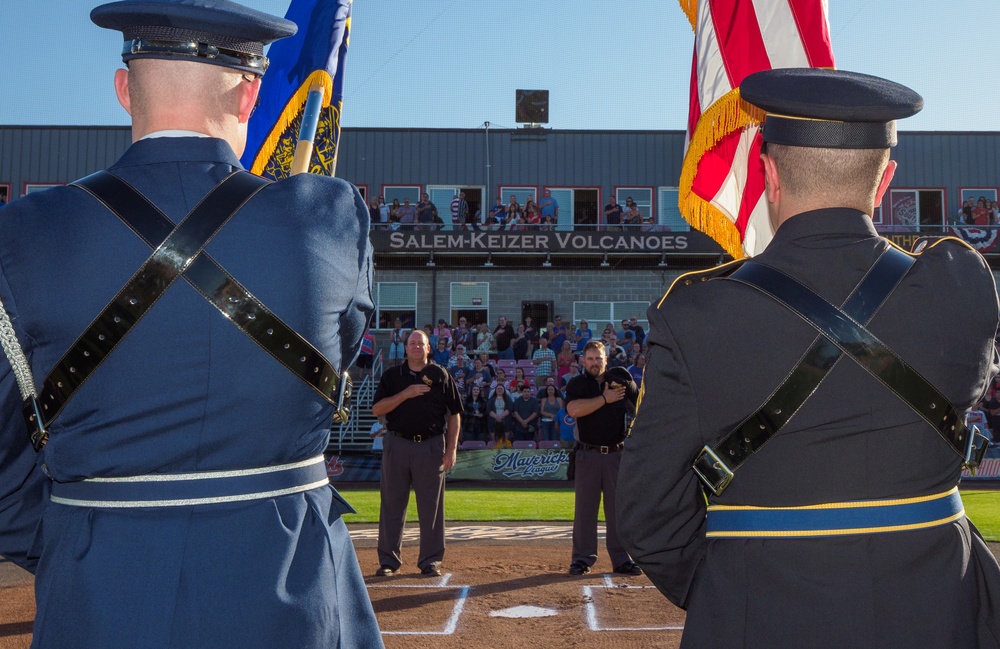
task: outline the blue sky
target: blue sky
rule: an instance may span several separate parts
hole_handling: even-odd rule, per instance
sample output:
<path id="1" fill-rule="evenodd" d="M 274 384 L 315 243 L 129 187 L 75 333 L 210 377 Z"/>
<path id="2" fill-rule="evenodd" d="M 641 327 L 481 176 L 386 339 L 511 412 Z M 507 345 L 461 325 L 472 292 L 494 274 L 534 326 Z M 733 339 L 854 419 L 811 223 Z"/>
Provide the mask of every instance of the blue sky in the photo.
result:
<path id="1" fill-rule="evenodd" d="M 354 0 L 354 23 L 345 90 L 344 126 L 474 128 L 488 121 L 497 127 L 515 127 L 514 96 L 516 88 L 550 89 L 550 127 L 566 129 L 684 129 L 686 120 L 693 34 L 676 1 L 668 0 Z M 837 67 L 881 75 L 911 86 L 925 97 L 925 111 L 899 125 L 902 130 L 999 130 L 1000 120 L 995 86 L 1000 62 L 1000 1 L 990 0 L 828 0 L 831 28 Z M 114 99 L 111 78 L 119 64 L 120 37 L 89 23 L 90 0 L 5 0 L 0 26 L 1 78 L 5 90 L 0 106 L 0 124 L 53 125 L 124 125 L 129 119 Z M 250 7 L 283 15 L 289 0 L 242 0 Z"/>

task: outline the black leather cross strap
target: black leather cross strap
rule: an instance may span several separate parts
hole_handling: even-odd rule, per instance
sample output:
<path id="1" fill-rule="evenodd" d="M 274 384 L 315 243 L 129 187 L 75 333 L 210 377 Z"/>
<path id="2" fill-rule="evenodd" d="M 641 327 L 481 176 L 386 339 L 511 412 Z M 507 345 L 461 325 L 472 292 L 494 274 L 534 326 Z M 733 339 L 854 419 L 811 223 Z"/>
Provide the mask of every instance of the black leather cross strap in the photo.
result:
<path id="1" fill-rule="evenodd" d="M 746 284 L 764 293 L 798 315 L 821 333 L 824 338 L 850 357 L 893 392 L 934 428 L 962 459 L 965 467 L 974 471 L 981 461 L 988 445 L 984 436 L 974 427 L 970 429 L 965 425 L 964 419 L 942 393 L 864 327 L 868 319 L 856 318 L 847 310 L 837 308 L 789 276 L 765 265 L 748 262 L 728 278 Z M 906 254 L 891 248 L 883 257 L 892 254 L 897 257 Z"/>
<path id="2" fill-rule="evenodd" d="M 47 427 L 74 394 L 157 301 L 178 276 L 187 269 L 206 245 L 225 224 L 267 181 L 248 173 L 240 172 L 231 175 L 205 196 L 199 204 L 159 242 L 151 256 L 122 288 L 63 356 L 43 382 L 36 405 L 29 400 L 25 405 L 24 414 L 35 449 L 39 450 L 47 442 Z"/>
<path id="3" fill-rule="evenodd" d="M 350 412 L 351 381 L 348 373 L 341 374 L 323 354 L 270 310 L 205 252 L 200 252 L 182 276 L 229 320 L 260 347 L 336 407 L 334 423 L 347 422 Z M 169 234 L 174 224 L 162 212 L 137 190 L 123 180 L 108 172 L 100 172 L 75 183 L 100 201 L 151 247 L 155 247 Z"/>
<path id="4" fill-rule="evenodd" d="M 762 406 L 713 447 L 705 446 L 693 462 L 693 469 L 708 489 L 717 495 L 721 494 L 733 478 L 733 472 L 769 441 L 816 390 L 842 356 L 841 349 L 831 340 L 820 334 L 781 384 L 772 393 Z M 913 258 L 891 246 L 876 262 L 844 303 L 843 313 L 857 321 L 867 324 L 894 289 L 913 263 Z M 743 271 L 747 266 L 762 267 L 749 260 L 724 279 L 747 282 L 745 278 L 755 270 Z"/>

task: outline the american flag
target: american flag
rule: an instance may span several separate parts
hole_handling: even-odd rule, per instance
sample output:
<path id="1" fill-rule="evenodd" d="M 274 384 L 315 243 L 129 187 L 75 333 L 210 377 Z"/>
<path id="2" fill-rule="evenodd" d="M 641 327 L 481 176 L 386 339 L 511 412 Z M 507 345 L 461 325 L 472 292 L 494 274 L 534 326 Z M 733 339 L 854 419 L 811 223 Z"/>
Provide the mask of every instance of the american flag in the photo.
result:
<path id="1" fill-rule="evenodd" d="M 740 101 L 738 87 L 745 76 L 761 70 L 788 67 L 834 67 L 826 0 L 679 0 L 696 34 L 692 69 L 687 144 L 679 191 L 680 214 L 694 227 L 710 235 L 734 258 L 760 253 L 773 236 L 764 195 L 763 169 L 759 159 L 761 140 L 758 127 L 764 116 L 756 109 Z"/>

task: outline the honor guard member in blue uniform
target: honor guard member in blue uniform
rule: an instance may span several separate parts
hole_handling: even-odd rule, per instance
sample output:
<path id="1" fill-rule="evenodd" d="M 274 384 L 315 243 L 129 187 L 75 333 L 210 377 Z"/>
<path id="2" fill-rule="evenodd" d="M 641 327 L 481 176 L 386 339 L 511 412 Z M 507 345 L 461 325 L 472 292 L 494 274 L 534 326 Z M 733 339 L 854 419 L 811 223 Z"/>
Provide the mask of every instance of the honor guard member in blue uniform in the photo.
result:
<path id="1" fill-rule="evenodd" d="M 396 574 L 402 566 L 402 539 L 411 486 L 415 492 L 420 530 L 420 542 L 417 566 L 425 577 L 442 576 L 441 565 L 445 549 L 444 498 L 446 472 L 455 465 L 463 404 L 455 382 L 447 370 L 429 361 L 429 339 L 422 330 L 414 330 L 406 340 L 406 362 L 384 372 L 373 400 L 372 410 L 375 416 L 386 416 L 388 432 L 384 437 L 381 471 L 381 499 L 378 542 L 379 567 L 375 576 L 384 577 Z"/>
<path id="2" fill-rule="evenodd" d="M 575 502 L 572 557 L 569 572 L 573 575 L 588 574 L 597 559 L 598 543 L 598 513 L 603 493 L 606 524 L 606 545 L 615 573 L 637 576 L 642 573 L 624 548 L 617 533 L 616 494 L 620 460 L 626 434 L 626 419 L 635 403 L 637 387 L 625 368 L 608 368 L 604 344 L 598 340 L 586 343 L 583 353 L 584 372 L 570 380 L 566 389 L 566 411 L 576 419 L 579 440 L 574 447 L 575 474 L 574 479 Z"/>
<path id="3" fill-rule="evenodd" d="M 68 186 L 33 195 L 6 208 L 0 224 L 0 295 L 35 378 L 37 408 L 28 398 L 25 418 L 11 366 L 1 362 L 0 550 L 37 571 L 34 647 L 190 648 L 195 647 L 377 647 L 383 644 L 342 513 L 353 511 L 328 483 L 323 456 L 331 420 L 347 387 L 339 378 L 356 356 L 372 308 L 368 211 L 357 190 L 344 181 L 304 174 L 273 184 L 240 169 L 239 157 L 266 64 L 263 45 L 296 32 L 295 24 L 224 0 L 130 0 L 98 6 L 90 15 L 97 25 L 124 32 L 124 68 L 114 75 L 119 100 L 132 117 L 133 143 L 110 169 Z M 43 471 L 50 494 L 33 547 L 24 548 L 25 517 L 38 498 L 37 478 Z M 29 419 L 40 472 L 28 473 L 35 453 L 24 430 Z"/>
<path id="4" fill-rule="evenodd" d="M 996 371 L 994 344 L 999 312 L 994 279 L 982 256 L 960 241 L 945 238 L 914 256 L 903 252 L 878 235 L 870 219 L 896 169 L 888 151 L 896 142 L 895 121 L 920 110 L 923 100 L 907 87 L 869 75 L 821 69 L 779 69 L 750 75 L 740 86 L 741 98 L 767 112 L 763 128 L 766 195 L 776 231 L 773 241 L 754 259 L 679 277 L 659 304 L 649 309 L 651 355 L 646 367 L 637 415 L 622 461 L 618 504 L 623 542 L 654 584 L 687 614 L 682 647 L 945 648 L 1000 647 L 1000 569 L 978 532 L 964 515 L 957 489 L 964 461 L 974 465 L 983 441 L 962 423 L 962 414 L 980 399 Z M 944 335 L 958 314 L 962 316 L 961 335 Z"/>

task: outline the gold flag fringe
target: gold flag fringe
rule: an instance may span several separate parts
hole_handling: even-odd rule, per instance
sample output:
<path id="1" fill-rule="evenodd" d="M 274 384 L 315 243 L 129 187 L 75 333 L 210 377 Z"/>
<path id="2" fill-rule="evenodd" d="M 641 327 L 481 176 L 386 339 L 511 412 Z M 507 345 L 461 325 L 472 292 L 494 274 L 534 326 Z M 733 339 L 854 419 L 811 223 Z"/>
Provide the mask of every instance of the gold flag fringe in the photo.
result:
<path id="1" fill-rule="evenodd" d="M 333 93 L 333 80 L 330 74 L 325 70 L 316 70 L 306 78 L 292 97 L 290 97 L 272 129 L 263 142 L 254 161 L 250 171 L 260 176 L 278 145 L 282 136 L 288 128 L 303 111 L 310 89 L 314 85 L 321 85 L 325 87 L 323 108 L 329 107 Z"/>
<path id="2" fill-rule="evenodd" d="M 764 117 L 763 111 L 742 101 L 737 87 L 712 104 L 701 116 L 689 143 L 683 164 L 679 187 L 678 203 L 681 214 L 689 224 L 713 238 L 728 253 L 736 260 L 745 256 L 739 232 L 733 222 L 715 206 L 695 194 L 692 190 L 695 176 L 702 157 L 724 137 L 747 126 L 760 124 Z"/>
<path id="3" fill-rule="evenodd" d="M 692 30 L 696 30 L 697 20 L 697 12 L 698 0 L 679 0 L 680 7 L 687 17 L 692 28 Z"/>

